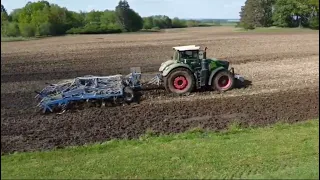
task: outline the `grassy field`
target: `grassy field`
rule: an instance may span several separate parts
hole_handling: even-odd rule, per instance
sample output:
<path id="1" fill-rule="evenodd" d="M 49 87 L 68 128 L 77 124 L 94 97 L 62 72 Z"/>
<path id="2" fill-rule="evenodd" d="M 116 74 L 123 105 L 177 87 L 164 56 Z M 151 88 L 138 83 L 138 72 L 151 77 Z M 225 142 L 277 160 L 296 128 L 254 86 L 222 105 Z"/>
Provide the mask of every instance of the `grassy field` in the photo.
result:
<path id="1" fill-rule="evenodd" d="M 319 120 L 313 120 L 292 125 L 280 124 L 265 128 L 249 129 L 241 129 L 235 126 L 231 127 L 227 132 L 218 133 L 206 132 L 199 130 L 194 130 L 183 134 L 154 137 L 150 134 L 142 137 L 138 140 L 128 140 L 110 141 L 105 143 L 80 147 L 75 147 L 45 152 L 18 153 L 1 157 L 1 178 L 55 178 L 171 178 L 285 178 L 292 178 L 315 179 L 319 177 Z"/>
<path id="2" fill-rule="evenodd" d="M 33 37 L 35 38 L 20 37 L 1 37 L 1 42 L 9 42 L 20 41 L 35 40 L 40 38 L 37 38 Z"/>

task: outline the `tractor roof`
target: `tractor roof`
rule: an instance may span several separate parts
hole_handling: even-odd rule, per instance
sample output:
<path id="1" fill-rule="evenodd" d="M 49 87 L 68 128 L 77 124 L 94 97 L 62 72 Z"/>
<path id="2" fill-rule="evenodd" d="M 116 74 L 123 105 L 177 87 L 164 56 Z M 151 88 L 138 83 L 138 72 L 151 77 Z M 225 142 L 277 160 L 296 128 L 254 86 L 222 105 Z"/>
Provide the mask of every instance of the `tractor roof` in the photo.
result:
<path id="1" fill-rule="evenodd" d="M 190 45 L 186 46 L 181 46 L 173 47 L 174 50 L 180 51 L 195 50 L 199 50 L 200 48 L 200 46 L 193 45 Z"/>

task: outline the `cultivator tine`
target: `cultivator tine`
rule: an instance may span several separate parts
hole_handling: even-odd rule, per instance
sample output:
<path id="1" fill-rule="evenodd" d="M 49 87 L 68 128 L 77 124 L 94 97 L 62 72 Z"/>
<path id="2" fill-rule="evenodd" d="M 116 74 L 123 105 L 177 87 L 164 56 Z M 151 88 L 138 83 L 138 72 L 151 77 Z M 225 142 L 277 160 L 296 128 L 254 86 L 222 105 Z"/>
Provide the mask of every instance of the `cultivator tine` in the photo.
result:
<path id="1" fill-rule="evenodd" d="M 106 105 L 104 101 L 101 102 L 101 107 L 105 107 L 105 105 Z"/>

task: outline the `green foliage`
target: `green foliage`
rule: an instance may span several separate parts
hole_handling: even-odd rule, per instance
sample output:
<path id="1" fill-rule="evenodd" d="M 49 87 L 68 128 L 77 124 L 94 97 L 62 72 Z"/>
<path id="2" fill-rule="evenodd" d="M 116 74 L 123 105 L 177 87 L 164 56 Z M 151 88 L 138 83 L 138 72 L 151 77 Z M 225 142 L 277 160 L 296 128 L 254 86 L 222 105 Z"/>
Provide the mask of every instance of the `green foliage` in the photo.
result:
<path id="1" fill-rule="evenodd" d="M 277 0 L 275 4 L 275 8 L 274 15 L 273 19 L 275 23 L 275 25 L 282 27 L 309 27 L 309 24 L 313 9 L 313 7 L 310 3 L 310 1 L 302 0 Z"/>
<path id="2" fill-rule="evenodd" d="M 145 17 L 144 19 L 143 17 L 144 24 L 143 25 L 143 29 L 152 29 L 154 26 L 153 21 L 153 17 Z"/>
<path id="3" fill-rule="evenodd" d="M 40 36 L 48 36 L 52 34 L 53 34 L 52 31 L 52 24 L 50 23 L 45 23 L 47 22 L 40 24 L 38 30 L 39 37 Z"/>
<path id="4" fill-rule="evenodd" d="M 115 12 L 117 21 L 119 24 L 122 30 L 126 32 L 134 32 L 139 30 L 143 28 L 143 20 L 139 14 L 137 13 L 132 9 L 130 7 L 127 1 L 125 0 L 120 0 L 116 8 Z"/>
<path id="5" fill-rule="evenodd" d="M 43 1 L 32 2 L 28 2 L 24 7 L 14 10 L 8 15 L 4 5 L 1 6 L 1 36 L 10 36 L 14 37 L 21 36 L 25 37 L 46 36 L 69 34 L 92 34 L 109 33 L 132 32 L 138 31 L 142 29 L 158 30 L 168 28 L 179 28 L 200 26 L 199 22 L 191 20 L 187 21 L 176 18 L 172 20 L 168 16 L 160 15 L 142 18 L 137 12 L 130 8 L 129 3 L 125 0 L 120 0 L 114 11 L 113 10 L 82 12 L 77 13 L 66 9 L 55 4 L 52 4 L 47 1 Z"/>
<path id="6" fill-rule="evenodd" d="M 2 4 L 1 5 L 1 25 L 4 21 L 5 22 L 9 20 L 9 17 L 6 10 Z"/>
<path id="7" fill-rule="evenodd" d="M 19 23 L 19 28 L 21 36 L 26 37 L 35 37 L 36 33 L 36 27 L 34 25 L 27 23 Z"/>
<path id="8" fill-rule="evenodd" d="M 195 27 L 199 26 L 199 22 L 194 20 L 188 20 L 186 23 L 187 27 Z"/>
<path id="9" fill-rule="evenodd" d="M 6 23 L 1 27 L 3 28 L 2 31 L 2 36 L 7 37 L 15 37 L 20 36 L 20 32 L 19 28 L 18 23 L 12 22 L 8 22 Z"/>
<path id="10" fill-rule="evenodd" d="M 240 14 L 240 26 L 241 26 L 246 29 L 254 29 L 257 27 L 270 27 L 272 24 L 272 8 L 274 1 L 275 0 L 266 0 L 268 1 L 262 0 L 248 0 L 245 2 L 245 6 L 242 6 Z"/>
<path id="11" fill-rule="evenodd" d="M 319 0 L 246 0 L 245 4 L 242 8 L 240 14 L 240 26 L 246 29 L 253 29 L 256 27 L 269 27 L 273 25 L 280 27 L 305 27 L 318 28 L 319 8 Z"/>
<path id="12" fill-rule="evenodd" d="M 319 17 L 312 17 L 310 21 L 310 27 L 313 29 L 319 29 Z"/>
<path id="13" fill-rule="evenodd" d="M 182 20 L 178 19 L 180 18 L 175 17 L 172 21 L 172 28 L 183 28 L 187 27 L 186 21 Z"/>
<path id="14" fill-rule="evenodd" d="M 95 10 L 91 11 L 85 15 L 85 23 L 88 24 L 100 24 L 101 20 L 101 16 L 103 15 L 103 12 L 99 11 L 93 11 Z"/>
<path id="15" fill-rule="evenodd" d="M 171 19 L 167 16 L 161 15 L 157 15 L 155 16 L 151 16 L 143 18 L 143 23 L 144 21 L 143 28 L 146 29 L 158 29 L 177 28 L 196 27 L 203 26 L 199 21 L 193 20 L 182 20 L 178 18 Z"/>

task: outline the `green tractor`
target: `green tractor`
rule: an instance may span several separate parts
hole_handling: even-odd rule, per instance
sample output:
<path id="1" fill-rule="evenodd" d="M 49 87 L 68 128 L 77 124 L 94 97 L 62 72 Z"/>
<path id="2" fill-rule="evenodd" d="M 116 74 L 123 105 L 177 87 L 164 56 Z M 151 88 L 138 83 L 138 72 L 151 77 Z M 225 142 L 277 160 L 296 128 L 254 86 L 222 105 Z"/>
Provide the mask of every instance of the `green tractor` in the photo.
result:
<path id="1" fill-rule="evenodd" d="M 196 89 L 200 89 L 204 87 L 209 87 L 213 90 L 216 90 L 222 92 L 227 91 L 232 89 L 237 81 L 244 82 L 244 78 L 239 75 L 234 75 L 234 69 L 231 67 L 229 71 L 229 63 L 230 62 L 216 59 L 207 59 L 206 54 L 207 47 L 202 51 L 199 46 L 192 45 L 188 46 L 183 46 L 173 47 L 174 53 L 172 59 L 162 63 L 159 69 L 162 77 L 163 84 L 167 92 L 178 94 L 183 94 L 192 92 Z"/>

